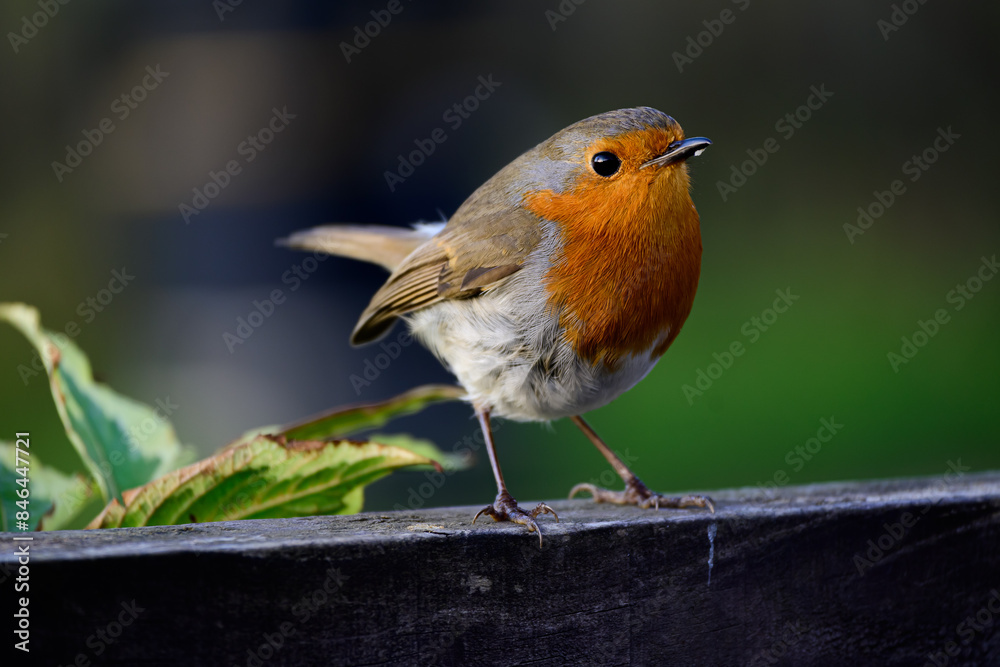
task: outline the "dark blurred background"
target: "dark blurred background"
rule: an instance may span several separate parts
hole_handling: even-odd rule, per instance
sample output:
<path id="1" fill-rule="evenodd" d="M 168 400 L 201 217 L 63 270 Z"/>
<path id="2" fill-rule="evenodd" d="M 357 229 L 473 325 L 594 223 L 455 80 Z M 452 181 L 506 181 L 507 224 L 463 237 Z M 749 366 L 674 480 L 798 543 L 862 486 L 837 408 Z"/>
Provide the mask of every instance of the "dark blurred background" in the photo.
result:
<path id="1" fill-rule="evenodd" d="M 594 426 L 651 486 L 664 491 L 827 480 L 943 474 L 956 464 L 975 471 L 1000 466 L 998 410 L 1000 283 L 987 261 L 1000 251 L 996 113 L 999 6 L 991 3 L 606 2 L 470 3 L 384 3 L 73 2 L 44 17 L 44 1 L 14 0 L 0 8 L 3 149 L 0 153 L 0 300 L 36 304 L 50 330 L 74 324 L 100 378 L 128 396 L 177 404 L 172 419 L 182 439 L 208 454 L 252 426 L 287 422 L 336 405 L 386 398 L 418 384 L 450 380 L 426 350 L 410 345 L 367 386 L 353 381 L 383 350 L 348 346 L 349 332 L 386 273 L 376 267 L 336 258 L 303 269 L 304 255 L 273 246 L 276 237 L 330 221 L 402 224 L 450 215 L 471 191 L 520 153 L 580 118 L 617 108 L 649 104 L 675 116 L 690 136 L 707 135 L 715 145 L 689 166 L 705 241 L 701 283 L 692 315 L 676 343 L 648 378 L 624 397 L 591 415 Z M 511 491 L 522 500 L 560 497 L 577 481 L 613 481 L 603 460 L 570 423 L 503 424 L 497 430 L 500 456 Z M 58 421 L 44 378 L 22 379 L 17 366 L 32 362 L 29 344 L 5 326 L 0 331 L 0 439 L 30 429 L 37 454 L 64 471 L 80 467 Z M 369 489 L 367 508 L 488 502 L 495 492 L 482 450 L 473 470 L 431 481 L 418 471 L 394 475 Z M 467 406 L 442 406 L 389 425 L 451 448 L 477 431 Z M 448 137 L 391 191 L 385 176 L 438 127 Z M 244 342 L 227 346 L 225 337 L 277 288 L 287 297 Z M 188 223 L 180 210 L 232 159 L 241 169 Z M 906 189 L 860 234 L 844 229 L 858 221 L 858 206 L 879 213 L 896 179 Z M 99 311 L 88 305 L 123 267 L 134 279 Z M 239 146 L 270 123 L 277 108 L 287 125 L 259 150 Z M 444 113 L 475 93 L 482 77 L 495 83 L 487 99 L 469 101 L 460 125 Z M 903 343 L 941 308 L 949 319 L 910 351 Z M 68 173 L 67 148 L 88 139 L 102 139 Z M 787 311 L 772 319 L 776 289 L 799 297 Z M 738 340 L 746 351 L 725 368 L 713 365 Z M 843 426 L 826 442 L 813 441 L 824 420 Z M 743 165 L 773 137 L 764 165 Z M 894 369 L 887 354 L 917 353 Z M 905 163 L 926 150 L 926 170 Z M 94 134 L 106 117 L 115 129 Z"/>

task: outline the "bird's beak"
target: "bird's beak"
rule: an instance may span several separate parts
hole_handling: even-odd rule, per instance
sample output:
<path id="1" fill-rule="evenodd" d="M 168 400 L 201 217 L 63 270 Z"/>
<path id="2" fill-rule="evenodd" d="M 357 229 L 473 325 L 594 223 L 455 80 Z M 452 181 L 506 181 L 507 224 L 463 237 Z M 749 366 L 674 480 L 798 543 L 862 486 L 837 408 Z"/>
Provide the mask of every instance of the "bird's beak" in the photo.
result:
<path id="1" fill-rule="evenodd" d="M 643 163 L 640 168 L 645 168 L 651 166 L 664 166 L 681 162 L 693 157 L 700 155 L 712 142 L 708 139 L 703 137 L 697 137 L 673 142 L 669 145 L 667 150 L 663 155 Z"/>

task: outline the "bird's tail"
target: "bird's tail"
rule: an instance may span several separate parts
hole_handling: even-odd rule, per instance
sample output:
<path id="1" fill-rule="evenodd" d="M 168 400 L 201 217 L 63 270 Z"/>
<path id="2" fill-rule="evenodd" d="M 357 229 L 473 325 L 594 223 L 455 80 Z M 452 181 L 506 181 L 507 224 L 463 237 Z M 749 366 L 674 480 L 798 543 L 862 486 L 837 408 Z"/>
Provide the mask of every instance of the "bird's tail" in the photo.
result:
<path id="1" fill-rule="evenodd" d="M 289 237 L 277 240 L 276 244 L 296 249 L 314 251 L 353 258 L 381 265 L 391 272 L 411 253 L 440 230 L 444 224 L 417 223 L 412 229 L 379 225 L 326 225 L 293 233 Z"/>

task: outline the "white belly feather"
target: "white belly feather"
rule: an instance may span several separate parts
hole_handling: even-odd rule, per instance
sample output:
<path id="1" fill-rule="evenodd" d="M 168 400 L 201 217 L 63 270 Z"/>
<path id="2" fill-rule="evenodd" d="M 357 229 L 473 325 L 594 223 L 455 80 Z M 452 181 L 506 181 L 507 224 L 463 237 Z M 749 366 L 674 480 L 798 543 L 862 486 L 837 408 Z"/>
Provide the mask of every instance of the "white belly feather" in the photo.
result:
<path id="1" fill-rule="evenodd" d="M 498 287 L 475 298 L 445 301 L 406 315 L 414 335 L 453 372 L 473 403 L 490 408 L 493 415 L 520 421 L 543 421 L 581 414 L 605 405 L 640 381 L 658 361 L 647 352 L 622 358 L 611 373 L 601 364 L 595 367 L 575 356 L 547 305 L 547 293 L 541 288 L 555 245 L 554 234 L 546 234 L 546 238 L 535 251 L 536 257 Z"/>

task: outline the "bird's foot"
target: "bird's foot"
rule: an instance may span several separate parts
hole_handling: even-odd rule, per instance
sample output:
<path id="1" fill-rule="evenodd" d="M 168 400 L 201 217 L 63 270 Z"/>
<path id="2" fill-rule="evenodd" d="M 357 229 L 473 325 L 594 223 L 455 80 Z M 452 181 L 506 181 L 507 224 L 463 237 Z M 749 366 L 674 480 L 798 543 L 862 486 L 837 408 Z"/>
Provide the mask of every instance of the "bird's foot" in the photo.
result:
<path id="1" fill-rule="evenodd" d="M 473 519 L 473 524 L 483 514 L 490 516 L 496 521 L 509 521 L 524 525 L 528 528 L 529 532 L 537 532 L 539 537 L 539 545 L 542 546 L 542 533 L 535 521 L 539 514 L 552 514 L 558 523 L 558 517 L 551 507 L 543 503 L 539 503 L 533 510 L 529 511 L 522 509 L 507 491 L 501 491 L 492 504 L 479 511 Z"/>
<path id="2" fill-rule="evenodd" d="M 694 495 L 689 495 L 677 497 L 668 497 L 651 491 L 636 477 L 626 483 L 626 488 L 622 491 L 613 491 L 601 488 L 589 483 L 578 484 L 571 489 L 568 497 L 572 498 L 581 491 L 589 492 L 596 503 L 607 502 L 622 505 L 635 505 L 643 509 L 654 508 L 706 508 L 715 513 L 713 501 L 708 496 Z"/>

